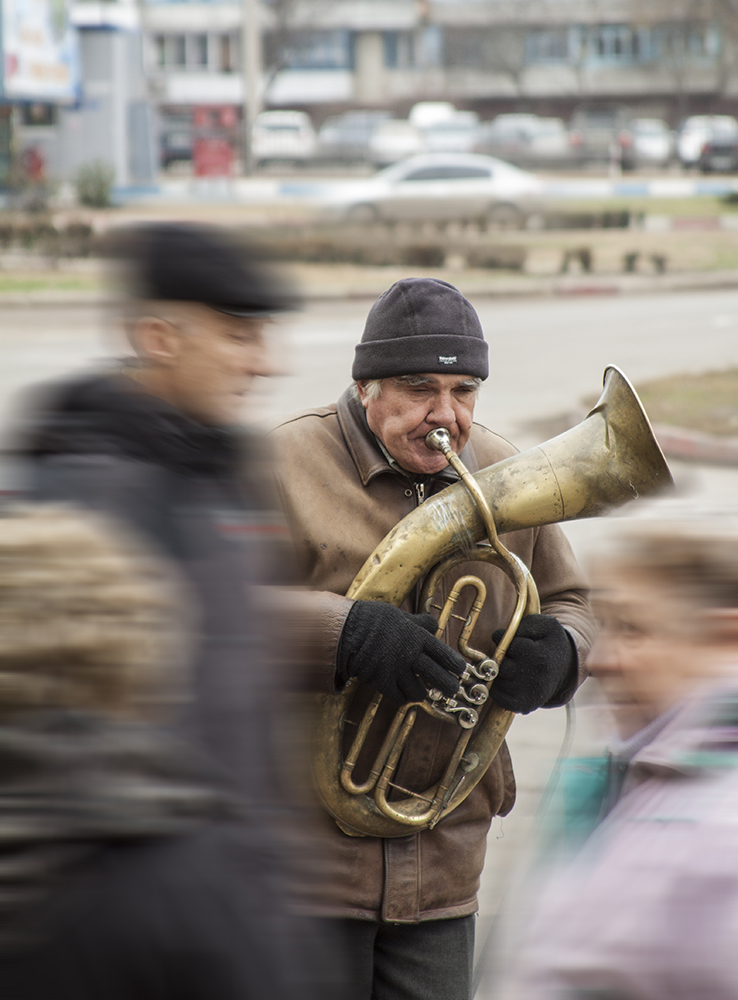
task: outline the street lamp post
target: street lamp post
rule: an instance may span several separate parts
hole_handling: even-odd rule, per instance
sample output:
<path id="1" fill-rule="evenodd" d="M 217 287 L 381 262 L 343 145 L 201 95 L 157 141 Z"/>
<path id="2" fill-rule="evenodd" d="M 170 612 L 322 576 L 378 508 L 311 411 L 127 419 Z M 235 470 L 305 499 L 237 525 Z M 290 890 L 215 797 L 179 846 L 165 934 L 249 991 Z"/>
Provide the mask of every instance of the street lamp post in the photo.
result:
<path id="1" fill-rule="evenodd" d="M 262 83 L 262 43 L 259 4 L 258 0 L 242 0 L 243 23 L 242 28 L 242 51 L 241 68 L 243 84 L 243 145 L 244 171 L 247 175 L 253 173 L 255 165 L 252 149 L 251 135 L 254 122 L 261 109 L 262 97 L 261 91 Z"/>

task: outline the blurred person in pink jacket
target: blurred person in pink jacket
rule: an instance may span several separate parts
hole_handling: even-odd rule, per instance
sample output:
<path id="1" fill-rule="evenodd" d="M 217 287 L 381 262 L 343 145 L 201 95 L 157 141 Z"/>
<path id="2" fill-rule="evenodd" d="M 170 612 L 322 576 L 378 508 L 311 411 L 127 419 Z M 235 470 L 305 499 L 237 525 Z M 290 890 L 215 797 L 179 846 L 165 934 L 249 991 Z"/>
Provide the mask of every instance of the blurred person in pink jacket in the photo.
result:
<path id="1" fill-rule="evenodd" d="M 602 627 L 587 663 L 605 692 L 619 735 L 602 761 L 569 761 L 556 795 L 577 805 L 578 812 L 565 814 L 559 842 L 568 848 L 541 894 L 538 880 L 535 912 L 528 922 L 509 996 L 521 1000 L 730 1000 L 738 998 L 738 967 L 735 951 L 738 934 L 738 522 L 720 519 L 669 518 L 660 507 L 656 518 L 632 522 L 611 551 L 594 562 L 594 608 Z M 572 834 L 580 849 L 571 856 Z"/>

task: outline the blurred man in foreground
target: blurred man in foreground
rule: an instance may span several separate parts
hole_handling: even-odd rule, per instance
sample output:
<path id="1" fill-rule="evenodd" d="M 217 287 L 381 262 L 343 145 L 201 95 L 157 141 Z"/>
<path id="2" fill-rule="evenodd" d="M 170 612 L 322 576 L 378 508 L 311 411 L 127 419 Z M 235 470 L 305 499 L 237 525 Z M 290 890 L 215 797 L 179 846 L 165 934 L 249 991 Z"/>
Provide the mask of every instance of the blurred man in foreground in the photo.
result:
<path id="1" fill-rule="evenodd" d="M 274 795 L 265 755 L 272 700 L 278 687 L 265 669 L 266 635 L 257 601 L 258 587 L 271 581 L 278 561 L 274 547 L 281 525 L 268 496 L 269 483 L 258 438 L 240 425 L 241 410 L 255 378 L 270 374 L 266 321 L 287 302 L 271 277 L 239 251 L 223 232 L 186 225 L 154 224 L 128 233 L 119 243 L 130 283 L 124 318 L 133 355 L 96 373 L 82 375 L 39 390 L 25 419 L 24 451 L 30 458 L 30 491 L 35 499 L 80 503 L 116 516 L 176 563 L 195 592 L 193 694 L 178 727 L 232 775 L 254 804 L 264 808 Z"/>
<path id="2" fill-rule="evenodd" d="M 738 934 L 738 608 L 738 525 L 734 518 L 669 516 L 669 507 L 658 506 L 651 520 L 635 522 L 616 538 L 611 552 L 595 564 L 593 605 L 603 626 L 588 663 L 600 681 L 617 724 L 619 737 L 604 760 L 571 761 L 564 774 L 563 796 L 578 809 L 565 812 L 560 841 L 571 855 L 564 833 L 585 842 L 573 860 L 558 869 L 542 895 L 540 877 L 535 876 L 533 913 L 518 960 L 519 972 L 508 996 L 521 1000 L 726 1000 L 738 996 L 735 944 Z"/>
<path id="3" fill-rule="evenodd" d="M 264 848 L 274 851 L 271 867 L 279 880 L 284 874 L 283 829 L 299 826 L 284 795 L 274 728 L 290 682 L 280 672 L 286 661 L 278 648 L 279 629 L 263 610 L 263 587 L 279 579 L 285 531 L 270 497 L 272 482 L 259 437 L 240 426 L 241 409 L 255 379 L 271 373 L 266 325 L 271 315 L 289 304 L 274 277 L 234 244 L 225 232 L 186 225 L 151 224 L 131 233 L 121 251 L 131 284 L 125 319 L 133 356 L 96 373 L 74 378 L 38 393 L 26 418 L 24 452 L 30 459 L 31 495 L 44 501 L 73 501 L 115 516 L 175 564 L 192 590 L 191 628 L 194 648 L 190 695 L 173 724 L 177 732 L 216 763 L 248 805 L 250 821 L 262 832 Z M 312 943 L 301 949 L 302 925 L 296 937 L 284 937 L 284 966 L 294 967 L 296 984 L 305 992 L 311 975 L 302 962 L 313 964 L 325 990 L 318 948 Z"/>
<path id="4" fill-rule="evenodd" d="M 373 549 L 402 518 L 458 478 L 442 454 L 425 446 L 427 432 L 443 426 L 468 469 L 476 471 L 511 455 L 516 450 L 497 435 L 472 423 L 477 392 L 488 373 L 487 345 L 475 310 L 456 288 L 438 279 L 407 278 L 392 286 L 371 308 L 353 367 L 354 384 L 336 404 L 307 411 L 283 423 L 273 434 L 278 446 L 281 492 L 303 579 L 311 590 L 324 640 L 323 689 L 335 693 L 354 677 L 361 683 L 343 728 L 347 740 L 373 690 L 383 694 L 377 717 L 386 723 L 399 705 L 425 699 L 431 687 L 453 696 L 466 665 L 460 654 L 433 636 L 438 622 L 431 615 L 417 614 L 420 587 L 414 587 L 400 609 L 380 601 L 354 601 L 343 596 Z M 326 815 L 323 838 L 330 869 L 326 897 L 308 902 L 344 935 L 354 977 L 353 1000 L 470 1000 L 476 897 L 491 817 L 508 814 L 516 797 L 510 757 L 504 744 L 485 776 L 463 803 L 433 828 L 394 838 L 349 835 Z M 540 590 L 543 614 L 526 617 L 491 688 L 491 698 L 504 708 L 523 713 L 564 703 L 576 689 L 592 629 L 583 577 L 558 526 L 549 526 L 507 534 L 506 545 L 530 567 Z M 458 727 L 420 711 L 394 780 L 403 789 L 425 788 L 439 780 L 457 739 Z M 516 592 L 505 576 L 488 564 L 457 565 L 443 586 L 468 572 L 479 573 L 488 587 L 488 600 L 474 633 L 473 645 L 490 655 L 512 617 Z M 455 647 L 459 623 L 451 618 L 444 637 Z M 464 619 L 471 601 L 467 590 L 455 610 Z M 380 742 L 372 731 L 368 744 Z"/>
<path id="5" fill-rule="evenodd" d="M 89 512 L 48 506 L 5 510 L 0 517 L 0 993 L 11 1000 L 287 1000 L 276 902 L 261 841 L 247 814 L 204 759 L 156 727 L 186 693 L 180 623 L 187 605 L 168 573 L 127 538 Z"/>

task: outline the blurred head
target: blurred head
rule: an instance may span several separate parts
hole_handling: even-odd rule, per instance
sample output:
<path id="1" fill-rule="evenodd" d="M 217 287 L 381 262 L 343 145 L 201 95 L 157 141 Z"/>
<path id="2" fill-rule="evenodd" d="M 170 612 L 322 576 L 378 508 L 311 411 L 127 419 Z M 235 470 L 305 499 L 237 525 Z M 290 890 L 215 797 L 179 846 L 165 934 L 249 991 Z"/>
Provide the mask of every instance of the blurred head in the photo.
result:
<path id="1" fill-rule="evenodd" d="M 273 314 L 291 306 L 287 292 L 255 258 L 254 253 L 239 245 L 223 230 L 186 225 L 154 224 L 126 233 L 114 250 L 125 261 L 131 286 L 128 313 L 128 333 L 141 365 L 138 377 L 145 388 L 203 424 L 223 425 L 238 422 L 244 399 L 256 377 L 275 373 L 267 346 L 267 322 Z"/>
<path id="2" fill-rule="evenodd" d="M 707 682 L 738 674 L 738 531 L 733 523 L 715 521 L 666 519 L 632 523 L 615 541 L 618 547 L 594 561 L 592 606 L 602 628 L 588 659 L 588 667 L 601 683 L 623 737 L 632 735 Z"/>
<path id="3" fill-rule="evenodd" d="M 173 696 L 171 671 L 183 651 L 178 640 L 179 601 L 171 579 L 159 565 L 95 514 L 50 506 L 37 507 L 17 507 L 0 517 L 0 720 L 25 712 L 71 709 L 110 714 L 138 714 Z"/>
<path id="4" fill-rule="evenodd" d="M 469 440 L 478 388 L 488 374 L 488 350 L 477 314 L 471 305 L 454 286 L 436 279 L 408 278 L 396 283 L 375 302 L 368 316 L 361 342 L 357 345 L 352 373 L 370 428 L 397 462 L 408 471 L 423 474 L 438 472 L 448 464 L 443 455 L 426 447 L 425 438 L 428 432 L 439 427 L 448 428 L 453 449 L 459 453 Z"/>
<path id="5" fill-rule="evenodd" d="M 139 304 L 139 314 L 130 321 L 130 338 L 141 364 L 136 371 L 137 380 L 149 391 L 204 425 L 231 425 L 239 422 L 245 398 L 251 389 L 255 378 L 270 376 L 275 372 L 268 348 L 266 320 L 255 317 L 235 317 L 198 303 L 152 302 Z"/>

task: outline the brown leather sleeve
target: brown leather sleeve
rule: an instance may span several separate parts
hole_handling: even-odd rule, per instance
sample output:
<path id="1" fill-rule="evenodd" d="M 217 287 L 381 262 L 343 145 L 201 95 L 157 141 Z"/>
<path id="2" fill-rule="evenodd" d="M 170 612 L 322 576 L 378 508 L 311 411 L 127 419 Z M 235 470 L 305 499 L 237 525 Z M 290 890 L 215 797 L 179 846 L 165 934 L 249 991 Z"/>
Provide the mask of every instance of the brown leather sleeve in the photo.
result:
<path id="1" fill-rule="evenodd" d="M 290 663 L 296 689 L 322 693 L 336 693 L 335 677 L 337 652 L 344 623 L 354 601 L 350 599 L 330 592 L 283 588 L 270 588 L 266 599 L 279 631 L 278 639 L 282 649 L 282 654 Z"/>

